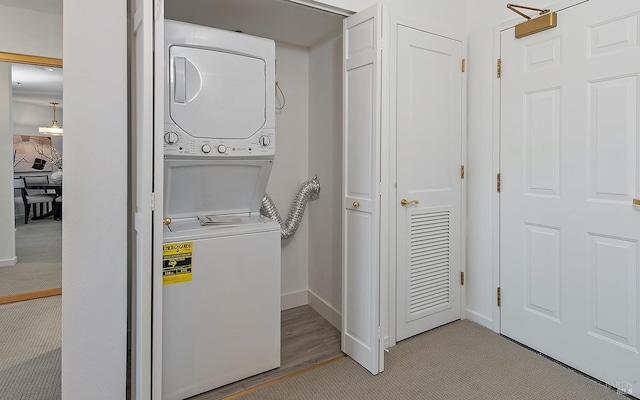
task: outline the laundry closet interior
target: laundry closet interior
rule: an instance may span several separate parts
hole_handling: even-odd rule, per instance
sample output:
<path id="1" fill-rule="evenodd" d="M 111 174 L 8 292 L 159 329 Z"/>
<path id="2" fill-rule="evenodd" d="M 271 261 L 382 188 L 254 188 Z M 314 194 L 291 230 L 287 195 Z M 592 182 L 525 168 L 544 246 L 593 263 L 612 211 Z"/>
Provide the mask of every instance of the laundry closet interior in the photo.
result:
<path id="1" fill-rule="evenodd" d="M 281 295 L 277 300 L 282 311 L 309 304 L 339 330 L 341 299 L 341 234 L 342 128 L 342 24 L 344 16 L 288 2 L 264 0 L 176 1 L 165 1 L 165 19 L 275 40 L 275 90 L 268 92 L 275 104 L 275 136 L 276 149 L 266 190 L 284 219 L 301 184 L 317 176 L 320 183 L 320 199 L 308 203 L 301 224 L 293 236 L 281 240 L 280 284 Z M 175 291 L 186 284 L 164 286 L 165 310 L 164 343 L 184 334 L 173 329 L 171 321 L 177 321 L 177 313 L 168 314 L 167 304 Z M 176 373 L 164 374 L 164 397 L 192 395 L 202 389 L 189 389 L 190 384 L 179 379 L 168 383 Z M 196 274 L 204 268 L 201 257 L 194 253 L 194 283 L 203 276 Z M 255 243 L 250 242 L 240 252 L 254 253 L 264 251 L 260 240 Z M 237 321 L 246 318 L 237 302 L 229 298 L 228 309 L 232 316 L 235 303 L 238 311 Z M 246 348 L 239 339 L 230 338 L 225 347 L 237 345 Z M 253 335 L 261 335 L 260 330 L 265 325 L 252 323 Z M 234 282 L 227 285 L 238 285 L 238 290 L 246 290 L 248 283 Z M 163 369 L 182 368 L 176 362 L 166 363 Z M 260 294 L 246 304 L 265 301 Z M 174 353 L 171 345 L 164 344 L 164 352 Z M 267 347 L 257 343 L 255 354 Z M 246 46 L 228 51 L 245 52 Z M 261 356 L 247 355 L 257 360 Z M 319 333 L 317 341 L 324 340 Z M 337 347 L 334 333 L 333 346 Z M 219 386 L 216 382 L 207 387 Z M 286 344 L 281 347 L 284 354 Z M 300 329 L 310 330 L 311 326 Z"/>
<path id="2" fill-rule="evenodd" d="M 293 237 L 282 242 L 281 288 L 283 309 L 321 301 L 330 313 L 326 318 L 335 325 L 339 325 L 339 314 L 341 299 L 341 255 L 340 228 L 341 224 L 342 96 L 342 16 L 287 2 L 266 0 L 181 1 L 165 0 L 165 18 L 268 38 L 275 41 L 277 94 L 275 92 L 277 150 L 266 191 L 285 218 L 298 187 L 305 181 L 317 175 L 321 186 L 320 200 L 308 204 L 302 224 Z M 313 293 L 314 300 L 309 301 L 308 290 Z"/>
<path id="3" fill-rule="evenodd" d="M 457 280 L 463 268 L 463 216 L 464 103 L 466 82 L 463 73 L 466 42 L 460 37 L 429 33 L 427 28 L 395 16 L 383 22 L 393 28 L 381 39 L 382 16 L 380 7 L 356 14 L 346 25 L 347 39 L 343 38 L 343 19 L 349 14 L 322 10 L 283 0 L 164 0 L 165 19 L 199 25 L 275 40 L 275 131 L 277 149 L 266 191 L 284 218 L 301 184 L 316 175 L 320 183 L 320 199 L 309 202 L 298 232 L 281 242 L 281 311 L 308 304 L 343 334 L 343 350 L 374 373 L 383 371 L 383 350 L 398 341 L 461 317 L 461 291 Z"/>

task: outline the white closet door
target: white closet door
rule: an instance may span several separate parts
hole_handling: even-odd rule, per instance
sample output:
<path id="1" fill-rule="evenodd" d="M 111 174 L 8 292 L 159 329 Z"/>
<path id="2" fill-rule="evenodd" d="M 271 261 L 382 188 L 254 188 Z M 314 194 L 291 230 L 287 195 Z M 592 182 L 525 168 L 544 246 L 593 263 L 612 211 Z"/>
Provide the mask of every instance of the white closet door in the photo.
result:
<path id="1" fill-rule="evenodd" d="M 640 72 L 640 3 L 636 0 L 592 0 L 558 12 L 558 28 L 516 40 L 512 29 L 504 31 L 501 38 L 502 73 L 501 84 L 501 282 L 502 288 L 501 325 L 503 334 L 635 396 L 640 393 L 640 209 L 632 200 L 640 196 L 639 118 Z"/>
<path id="2" fill-rule="evenodd" d="M 397 185 L 397 198 L 394 206 L 397 213 L 397 296 L 396 331 L 398 341 L 460 318 L 461 208 L 461 178 L 463 121 L 462 86 L 463 76 L 461 68 L 463 45 L 460 41 L 397 24 L 397 93 L 396 97 Z"/>
<path id="3" fill-rule="evenodd" d="M 381 41 L 382 7 L 374 6 L 345 19 L 343 32 L 344 50 L 344 94 L 343 227 L 343 293 L 342 316 L 342 350 L 375 375 L 383 369 L 383 351 L 379 333 L 380 321 L 380 267 L 379 263 L 380 203 L 381 76 Z"/>

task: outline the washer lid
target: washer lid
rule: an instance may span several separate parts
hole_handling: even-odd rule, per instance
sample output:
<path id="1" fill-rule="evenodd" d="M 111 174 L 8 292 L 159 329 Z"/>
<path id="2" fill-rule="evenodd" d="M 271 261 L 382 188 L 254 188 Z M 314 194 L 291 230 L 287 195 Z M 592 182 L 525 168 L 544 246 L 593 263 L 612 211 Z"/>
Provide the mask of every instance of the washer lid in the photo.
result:
<path id="1" fill-rule="evenodd" d="M 243 139 L 250 137 L 265 125 L 267 100 L 266 63 L 260 58 L 218 50 L 172 45 L 169 49 L 170 64 L 169 105 L 169 114 L 174 123 L 193 137 L 202 138 Z"/>
<path id="2" fill-rule="evenodd" d="M 259 213 L 269 177 L 273 161 L 269 160 L 239 160 L 229 159 L 221 160 L 199 159 L 175 159 L 165 158 L 164 163 L 164 217 L 177 218 L 193 217 L 203 215 L 242 214 Z"/>

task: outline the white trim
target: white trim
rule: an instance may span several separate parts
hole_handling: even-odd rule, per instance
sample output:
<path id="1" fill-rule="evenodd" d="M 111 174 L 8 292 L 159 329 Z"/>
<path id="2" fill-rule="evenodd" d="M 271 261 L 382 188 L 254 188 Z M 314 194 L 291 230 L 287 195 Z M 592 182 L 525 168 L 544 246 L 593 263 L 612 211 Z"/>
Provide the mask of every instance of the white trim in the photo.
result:
<path id="1" fill-rule="evenodd" d="M 468 144 L 468 129 L 467 118 L 468 112 L 467 108 L 468 102 L 468 93 L 467 89 L 468 81 L 468 44 L 466 36 L 462 41 L 462 57 L 465 61 L 465 70 L 462 74 L 462 94 L 462 104 L 461 117 L 462 121 L 461 132 L 461 163 L 465 168 L 465 175 L 461 183 L 461 201 L 460 205 L 461 209 L 460 246 L 461 255 L 460 260 L 460 270 L 464 275 L 466 281 L 467 271 L 467 235 L 468 231 L 467 210 L 467 176 L 468 152 L 467 148 Z M 467 319 L 467 300 L 466 291 L 468 286 L 466 282 L 460 288 L 460 304 L 461 310 L 460 315 L 461 319 Z"/>
<path id="2" fill-rule="evenodd" d="M 383 55 L 381 59 L 381 97 L 380 124 L 381 128 L 380 139 L 380 163 L 382 167 L 380 173 L 380 234 L 379 238 L 380 276 L 380 326 L 382 336 L 395 337 L 395 245 L 396 240 L 395 207 L 396 192 L 395 185 L 396 180 L 395 131 L 391 122 L 392 114 L 390 110 L 390 103 L 393 99 L 390 95 L 390 88 L 393 83 L 391 70 L 395 67 L 391 57 L 393 44 L 391 40 L 392 36 L 393 17 L 385 5 L 382 9 L 381 21 L 382 31 L 380 38 Z M 384 341 L 380 344 L 386 348 Z M 381 360 L 385 356 L 381 355 Z"/>
<path id="3" fill-rule="evenodd" d="M 397 91 L 397 79 L 388 79 L 383 98 L 384 104 L 388 111 L 385 115 L 388 122 L 387 133 L 383 138 L 382 147 L 388 148 L 388 152 L 381 152 L 384 164 L 389 168 L 383 168 L 383 176 L 387 181 L 386 194 L 383 199 L 388 214 L 387 227 L 388 238 L 385 245 L 388 249 L 387 286 L 387 294 L 388 306 L 387 321 L 388 330 L 382 334 L 385 338 L 385 347 L 393 347 L 396 343 L 397 321 L 397 213 L 396 200 L 398 196 L 397 191 L 397 114 L 395 106 L 389 109 L 389 101 L 396 103 Z M 398 21 L 396 15 L 390 14 L 388 18 L 389 22 L 385 25 L 386 31 L 384 46 L 388 49 L 386 58 L 388 62 L 385 66 L 390 77 L 395 77 L 397 73 L 397 28 Z"/>
<path id="4" fill-rule="evenodd" d="M 317 1 L 311 0 L 284 0 L 287 2 L 293 3 L 301 5 L 323 11 L 347 17 L 354 14 L 355 12 L 351 10 L 344 9 L 337 7 L 321 3 Z"/>
<path id="5" fill-rule="evenodd" d="M 308 292 L 305 288 L 304 290 L 297 291 L 295 292 L 285 293 L 281 295 L 281 311 L 301 306 L 308 304 Z"/>
<path id="6" fill-rule="evenodd" d="M 466 318 L 470 321 L 478 324 L 486 328 L 491 329 L 493 329 L 492 328 L 494 324 L 491 318 L 489 318 L 483 315 L 471 310 L 467 309 L 466 312 Z"/>
<path id="7" fill-rule="evenodd" d="M 337 329 L 341 332 L 341 312 L 333 307 L 320 297 L 312 291 L 308 289 L 308 305 L 312 308 L 317 312 L 326 320 L 330 323 Z"/>
<path id="8" fill-rule="evenodd" d="M 151 375 L 151 399 L 162 399 L 162 337 L 163 331 L 162 326 L 163 311 L 162 301 L 163 297 L 162 268 L 163 213 L 163 189 L 164 179 L 163 160 L 161 156 L 164 152 L 162 136 L 156 133 L 164 131 L 164 59 L 165 55 L 164 48 L 164 0 L 145 0 L 153 2 L 153 44 L 154 50 L 153 69 L 154 73 L 153 92 L 153 122 L 154 136 L 153 151 L 155 155 L 153 165 L 143 168 L 153 168 L 154 195 L 155 209 L 152 219 L 152 229 L 153 233 L 152 254 L 151 292 L 152 300 L 152 324 L 151 328 L 152 334 L 151 352 L 152 356 Z"/>
<path id="9" fill-rule="evenodd" d="M 490 296 L 492 307 L 492 322 L 491 329 L 496 332 L 500 332 L 500 309 L 497 305 L 495 294 L 497 289 L 500 285 L 500 196 L 496 189 L 497 181 L 496 177 L 500 170 L 500 80 L 497 76 L 496 66 L 497 60 L 501 56 L 500 51 L 500 41 L 502 26 L 494 27 L 493 56 L 493 66 L 492 70 L 493 80 L 493 90 L 492 98 L 493 102 L 492 135 L 492 182 L 493 186 L 492 191 L 492 283 Z"/>
<path id="10" fill-rule="evenodd" d="M 0 260 L 0 267 L 4 267 L 11 266 L 15 265 L 17 262 L 17 256 L 13 256 L 15 257 Z"/>

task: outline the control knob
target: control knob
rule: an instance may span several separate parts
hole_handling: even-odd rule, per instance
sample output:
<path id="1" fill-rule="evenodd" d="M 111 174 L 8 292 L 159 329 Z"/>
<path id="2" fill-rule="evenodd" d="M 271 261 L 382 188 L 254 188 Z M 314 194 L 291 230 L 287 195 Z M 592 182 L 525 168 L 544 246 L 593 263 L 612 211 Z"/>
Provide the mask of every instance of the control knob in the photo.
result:
<path id="1" fill-rule="evenodd" d="M 207 144 L 203 144 L 201 147 L 202 152 L 206 154 L 210 153 L 211 149 L 211 146 Z"/>
<path id="2" fill-rule="evenodd" d="M 260 136 L 259 140 L 259 144 L 263 146 L 264 147 L 268 146 L 270 144 L 271 140 L 269 136 L 263 135 L 264 136 Z"/>
<path id="3" fill-rule="evenodd" d="M 217 148 L 217 150 L 220 154 L 224 154 L 225 153 L 227 149 L 225 145 L 220 144 Z"/>
<path id="4" fill-rule="evenodd" d="M 166 144 L 172 145 L 178 142 L 179 138 L 178 134 L 175 132 L 173 132 L 169 131 L 171 132 L 166 132 L 164 136 L 164 140 Z"/>

